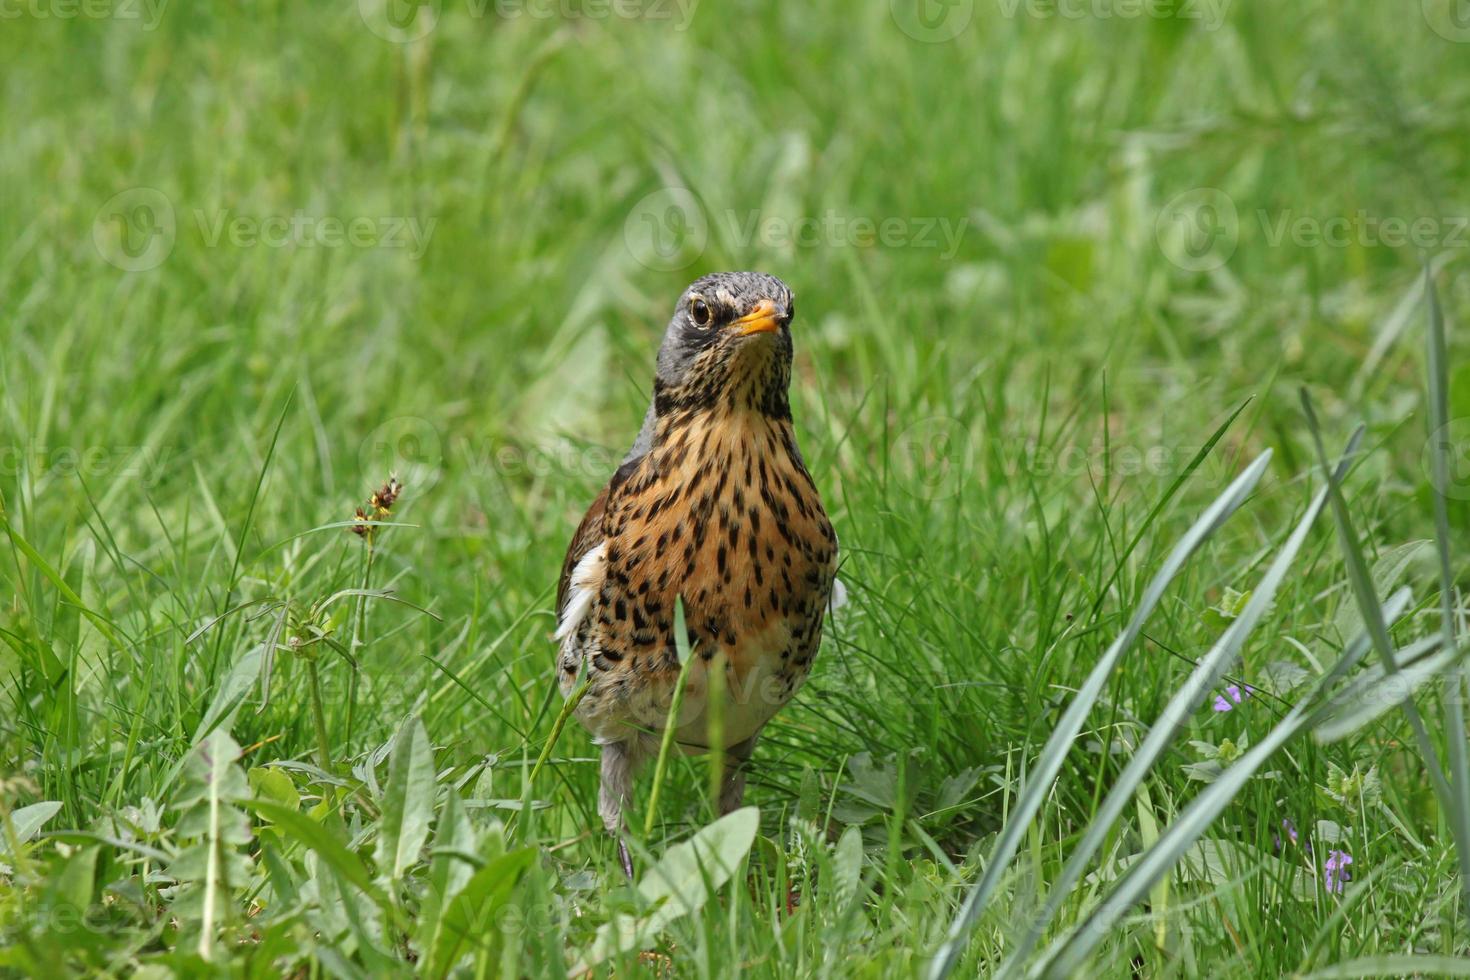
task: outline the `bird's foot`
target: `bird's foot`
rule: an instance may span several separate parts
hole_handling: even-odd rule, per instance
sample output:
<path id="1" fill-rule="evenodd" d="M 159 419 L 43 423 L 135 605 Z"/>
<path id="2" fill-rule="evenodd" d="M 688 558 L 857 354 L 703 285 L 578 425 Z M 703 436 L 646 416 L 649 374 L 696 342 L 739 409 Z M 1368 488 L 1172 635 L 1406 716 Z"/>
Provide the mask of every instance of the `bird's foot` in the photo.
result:
<path id="1" fill-rule="evenodd" d="M 618 852 L 621 868 L 629 883 L 634 885 L 635 881 L 632 859 L 625 840 L 620 835 L 618 838 Z"/>

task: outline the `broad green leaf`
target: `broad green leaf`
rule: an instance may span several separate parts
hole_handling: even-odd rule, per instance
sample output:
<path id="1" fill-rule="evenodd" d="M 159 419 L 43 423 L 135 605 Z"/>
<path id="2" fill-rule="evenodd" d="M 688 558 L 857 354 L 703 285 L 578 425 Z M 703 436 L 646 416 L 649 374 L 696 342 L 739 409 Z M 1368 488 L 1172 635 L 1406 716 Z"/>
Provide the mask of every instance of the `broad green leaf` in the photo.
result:
<path id="1" fill-rule="evenodd" d="M 205 736 L 185 762 L 183 783 L 174 804 L 182 811 L 175 830 L 180 837 L 196 841 L 181 851 L 169 864 L 170 874 L 188 884 L 175 901 L 175 911 L 186 917 L 197 917 L 198 933 L 197 954 L 208 961 L 215 955 L 215 933 L 232 911 L 232 888 L 242 885 L 247 873 L 245 858 L 237 849 L 250 841 L 249 822 L 234 803 L 249 796 L 247 780 L 236 763 L 242 752 L 227 728 L 218 727 Z"/>
<path id="2" fill-rule="evenodd" d="M 313 852 L 345 879 L 360 889 L 382 908 L 390 904 L 387 898 L 377 887 L 362 860 L 323 824 L 308 816 L 275 802 L 257 799 L 242 801 L 244 805 L 266 819 Z"/>
<path id="3" fill-rule="evenodd" d="M 427 733 L 420 719 L 415 715 L 405 720 L 398 732 L 390 758 L 388 782 L 384 788 L 375 857 L 380 875 L 398 881 L 417 861 L 432 822 L 435 786 L 432 751 Z"/>
<path id="4" fill-rule="evenodd" d="M 255 797 L 270 800 L 293 809 L 299 809 L 300 796 L 293 781 L 283 769 L 275 766 L 254 767 L 247 772 L 248 781 Z"/>
<path id="5" fill-rule="evenodd" d="M 419 911 L 416 932 L 416 943 L 421 955 L 434 947 L 440 932 L 442 914 L 449 900 L 460 892 L 476 869 L 468 857 L 476 852 L 476 835 L 457 791 L 451 787 L 444 806 L 438 818 L 429 871 L 428 886 Z"/>
<path id="6" fill-rule="evenodd" d="M 54 921 L 61 922 L 76 921 L 75 917 L 85 913 L 92 902 L 97 859 L 101 846 L 91 846 L 77 851 L 66 859 L 61 871 L 47 885 L 45 899 L 46 906 L 53 914 Z"/>
<path id="7" fill-rule="evenodd" d="M 38 833 L 43 825 L 55 816 L 62 808 L 62 803 L 53 801 L 46 801 L 19 808 L 10 814 L 10 819 L 18 843 L 24 844 Z M 7 836 L 0 832 L 0 854 L 8 853 L 9 847 Z"/>
<path id="8" fill-rule="evenodd" d="M 219 683 L 210 705 L 196 729 L 193 740 L 197 744 L 218 727 L 231 727 L 234 714 L 256 680 L 260 670 L 264 647 L 256 646 L 248 651 L 232 664 L 229 671 Z"/>
<path id="9" fill-rule="evenodd" d="M 441 915 L 441 925 L 434 945 L 430 948 L 423 974 L 432 977 L 445 977 L 465 953 L 479 952 L 492 962 L 502 938 L 499 915 L 509 902 L 520 880 L 536 860 L 536 849 L 522 848 L 505 854 L 487 864 L 473 875 L 445 906 Z"/>
<path id="10" fill-rule="evenodd" d="M 588 970 L 611 957 L 650 944 L 668 924 L 703 907 L 710 897 L 732 877 L 752 847 L 759 827 L 759 810 L 752 806 L 731 813 L 696 833 L 690 840 L 671 847 L 657 863 L 644 874 L 637 888 L 638 895 L 649 907 L 641 916 L 619 914 L 599 929 L 591 949 L 571 972 L 575 974 Z"/>
<path id="11" fill-rule="evenodd" d="M 1371 576 L 1375 595 L 1381 598 L 1387 596 L 1400 581 L 1413 562 L 1422 555 L 1433 545 L 1430 540 L 1415 540 L 1384 552 L 1373 565 Z M 1342 602 L 1335 619 L 1335 625 L 1338 637 L 1343 640 L 1356 636 L 1365 626 L 1360 608 L 1354 601 Z"/>
<path id="12" fill-rule="evenodd" d="M 839 913 L 845 912 L 858 898 L 864 853 L 861 829 L 856 826 L 848 826 L 835 847 L 833 866 L 833 878 L 834 906 Z"/>

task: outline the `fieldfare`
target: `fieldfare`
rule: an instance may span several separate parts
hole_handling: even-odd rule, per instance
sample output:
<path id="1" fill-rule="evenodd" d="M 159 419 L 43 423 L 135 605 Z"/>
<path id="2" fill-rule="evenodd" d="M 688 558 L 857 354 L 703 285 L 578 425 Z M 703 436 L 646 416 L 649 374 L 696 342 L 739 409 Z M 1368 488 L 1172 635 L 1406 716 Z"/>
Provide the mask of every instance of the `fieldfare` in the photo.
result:
<path id="1" fill-rule="evenodd" d="M 744 770 L 763 727 L 805 681 L 818 646 L 834 580 L 838 540 L 796 443 L 788 395 L 791 374 L 793 294 L 779 278 L 755 272 L 709 274 L 693 283 L 679 299 L 658 355 L 652 401 L 634 445 L 580 524 L 565 558 L 557 598 L 558 679 L 564 695 L 576 688 L 585 667 L 588 688 L 575 713 L 601 748 L 600 817 L 618 839 L 623 870 L 632 878 L 631 863 L 621 835 L 621 815 L 638 764 L 657 752 L 680 671 L 674 633 L 676 599 L 682 601 L 692 659 L 674 737 L 685 753 L 710 749 L 707 715 L 710 670 L 723 663 L 721 813 L 738 809 L 744 793 Z"/>

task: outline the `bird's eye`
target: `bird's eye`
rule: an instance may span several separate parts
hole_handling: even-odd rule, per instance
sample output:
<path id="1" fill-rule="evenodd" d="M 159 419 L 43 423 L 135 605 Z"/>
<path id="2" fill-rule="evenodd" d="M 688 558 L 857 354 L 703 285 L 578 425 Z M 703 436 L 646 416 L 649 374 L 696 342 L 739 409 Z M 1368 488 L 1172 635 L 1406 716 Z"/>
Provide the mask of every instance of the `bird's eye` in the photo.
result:
<path id="1" fill-rule="evenodd" d="M 694 298 L 690 304 L 690 314 L 693 321 L 697 326 L 703 327 L 708 325 L 712 318 L 711 310 L 705 301 L 699 298 Z"/>

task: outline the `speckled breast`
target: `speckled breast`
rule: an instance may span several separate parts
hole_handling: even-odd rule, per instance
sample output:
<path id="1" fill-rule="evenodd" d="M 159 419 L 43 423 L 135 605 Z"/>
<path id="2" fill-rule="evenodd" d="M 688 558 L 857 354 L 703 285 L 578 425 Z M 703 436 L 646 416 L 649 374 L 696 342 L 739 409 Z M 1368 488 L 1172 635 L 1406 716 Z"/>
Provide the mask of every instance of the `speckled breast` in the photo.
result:
<path id="1" fill-rule="evenodd" d="M 647 455 L 610 501 L 605 579 L 588 617 L 581 645 L 593 680 L 578 714 L 601 738 L 624 738 L 630 728 L 659 732 L 664 725 L 678 671 L 672 628 L 676 597 L 682 596 L 696 663 L 692 666 L 676 733 L 681 744 L 694 750 L 706 745 L 709 733 L 708 698 L 712 665 L 724 664 L 725 695 L 721 739 L 728 747 L 751 737 L 787 702 L 807 675 L 818 646 L 836 565 L 837 541 L 812 480 L 801 460 L 790 424 L 754 412 L 711 412 L 697 414 L 672 428 L 660 447 Z"/>

